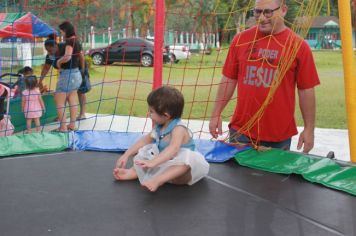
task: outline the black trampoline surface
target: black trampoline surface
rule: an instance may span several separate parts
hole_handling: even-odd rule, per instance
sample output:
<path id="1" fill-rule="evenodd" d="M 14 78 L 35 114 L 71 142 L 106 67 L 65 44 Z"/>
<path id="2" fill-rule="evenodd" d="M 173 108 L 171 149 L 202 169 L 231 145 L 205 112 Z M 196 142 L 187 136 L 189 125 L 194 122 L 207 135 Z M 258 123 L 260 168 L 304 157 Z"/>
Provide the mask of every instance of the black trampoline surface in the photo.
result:
<path id="1" fill-rule="evenodd" d="M 113 180 L 112 171 L 118 155 L 113 153 L 93 152 L 65 152 L 60 153 L 37 155 L 0 159 L 0 234 L 5 236 L 16 235 L 36 236 L 43 235 L 87 235 L 149 236 L 153 235 L 172 236 L 186 236 L 277 235 L 356 235 L 356 198 L 350 195 L 307 182 L 298 176 L 289 176 L 264 172 L 243 167 L 231 161 L 223 164 L 211 164 L 209 176 L 193 186 L 184 186 L 164 185 L 155 193 L 151 193 L 140 187 L 139 181 L 118 182 Z"/>

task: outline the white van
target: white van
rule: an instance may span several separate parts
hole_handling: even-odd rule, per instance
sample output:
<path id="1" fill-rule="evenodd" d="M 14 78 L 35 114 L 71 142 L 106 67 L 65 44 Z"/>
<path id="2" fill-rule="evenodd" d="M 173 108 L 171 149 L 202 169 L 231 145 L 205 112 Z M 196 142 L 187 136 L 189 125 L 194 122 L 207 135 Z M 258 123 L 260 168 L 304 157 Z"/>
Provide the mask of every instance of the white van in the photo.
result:
<path id="1" fill-rule="evenodd" d="M 189 59 L 191 55 L 190 49 L 189 51 L 189 46 L 183 45 L 168 45 L 170 46 L 165 46 L 166 52 L 169 53 L 170 62 L 173 63 L 177 63 L 180 61 L 178 60 Z M 146 39 L 150 41 L 154 42 L 154 36 L 146 36 Z"/>
<path id="2" fill-rule="evenodd" d="M 188 46 L 184 45 L 168 45 L 170 46 L 166 46 L 166 50 L 168 51 L 171 63 L 178 63 L 179 61 L 180 60 L 185 59 L 189 59 L 191 55 L 191 53 Z"/>

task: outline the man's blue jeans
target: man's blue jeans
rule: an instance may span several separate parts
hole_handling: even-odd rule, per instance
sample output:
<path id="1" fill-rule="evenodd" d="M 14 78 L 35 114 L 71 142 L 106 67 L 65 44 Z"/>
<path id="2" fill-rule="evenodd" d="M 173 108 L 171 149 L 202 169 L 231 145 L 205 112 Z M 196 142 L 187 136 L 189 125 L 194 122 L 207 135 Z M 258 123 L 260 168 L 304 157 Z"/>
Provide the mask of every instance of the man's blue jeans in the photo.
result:
<path id="1" fill-rule="evenodd" d="M 264 141 L 260 141 L 259 140 L 258 145 L 268 147 L 281 149 L 286 150 L 290 150 L 291 142 L 291 138 L 288 139 L 283 141 L 277 142 Z M 249 137 L 245 135 L 241 134 L 237 134 L 237 131 L 233 129 L 230 128 L 229 132 L 230 136 L 230 140 L 229 141 L 233 143 L 235 142 L 246 143 L 250 143 L 251 141 Z"/>

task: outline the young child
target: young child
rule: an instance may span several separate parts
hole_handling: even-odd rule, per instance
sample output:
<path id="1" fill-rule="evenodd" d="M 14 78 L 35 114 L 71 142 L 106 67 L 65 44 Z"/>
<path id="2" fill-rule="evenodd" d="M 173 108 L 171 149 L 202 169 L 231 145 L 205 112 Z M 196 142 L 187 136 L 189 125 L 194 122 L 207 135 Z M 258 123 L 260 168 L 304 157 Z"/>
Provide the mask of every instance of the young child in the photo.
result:
<path id="1" fill-rule="evenodd" d="M 18 71 L 18 75 L 20 75 L 20 76 L 16 82 L 15 81 L 13 89 L 14 95 L 13 97 L 21 96 L 22 92 L 24 91 L 26 87 L 25 82 L 25 78 L 33 75 L 33 70 L 31 67 L 27 66 L 26 66 Z"/>
<path id="2" fill-rule="evenodd" d="M 121 180 L 132 180 L 138 178 L 142 186 L 153 192 L 165 183 L 192 185 L 207 175 L 209 170 L 209 165 L 202 154 L 196 151 L 191 131 L 185 126 L 181 122 L 180 118 L 182 114 L 184 105 L 184 99 L 182 94 L 176 89 L 172 87 L 164 86 L 151 92 L 148 96 L 147 101 L 149 108 L 150 116 L 155 126 L 151 132 L 138 141 L 132 146 L 119 158 L 113 171 L 114 179 Z M 129 158 L 135 155 L 133 168 L 126 169 L 126 164 Z"/>
<path id="3" fill-rule="evenodd" d="M 36 127 L 36 131 L 39 132 L 40 130 L 40 117 L 42 116 L 42 112 L 45 111 L 45 107 L 40 91 L 38 87 L 38 84 L 36 76 L 27 76 L 29 77 L 25 77 L 25 82 L 26 88 L 22 93 L 22 110 L 24 113 L 26 120 L 27 133 L 31 133 L 32 120 L 34 120 Z"/>

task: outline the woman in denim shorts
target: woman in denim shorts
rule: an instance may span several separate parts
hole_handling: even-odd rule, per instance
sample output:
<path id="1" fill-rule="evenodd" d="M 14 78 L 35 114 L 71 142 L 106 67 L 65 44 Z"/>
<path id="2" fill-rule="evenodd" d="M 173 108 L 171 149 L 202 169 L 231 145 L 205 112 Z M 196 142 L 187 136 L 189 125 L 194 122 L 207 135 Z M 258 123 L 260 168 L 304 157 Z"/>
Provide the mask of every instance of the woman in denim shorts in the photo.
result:
<path id="1" fill-rule="evenodd" d="M 57 60 L 63 56 L 65 52 L 65 43 L 57 43 L 57 36 L 54 34 L 50 34 L 44 43 L 45 48 L 47 53 L 44 66 L 42 68 L 40 80 L 39 82 L 40 88 L 43 88 L 43 81 L 48 73 L 52 74 L 49 77 L 51 78 L 53 73 L 51 70 L 51 68 L 57 69 Z M 77 91 L 80 108 L 80 113 L 77 118 L 77 120 L 81 120 L 87 118 L 85 117 L 86 107 L 86 94 L 91 88 L 89 77 L 89 73 L 87 65 L 86 65 L 83 53 L 80 53 L 80 66 L 79 68 L 81 72 L 82 78 L 81 85 Z M 82 67 L 84 64 L 84 70 Z M 68 87 L 70 87 L 69 83 Z M 64 84 L 66 83 L 61 83 Z"/>
<path id="2" fill-rule="evenodd" d="M 82 77 L 79 68 L 81 62 L 80 58 L 82 57 L 82 52 L 79 40 L 77 39 L 75 31 L 73 26 L 70 22 L 66 21 L 59 25 L 60 32 L 65 40 L 65 46 L 63 56 L 57 60 L 56 65 L 59 71 L 59 77 L 56 88 L 55 98 L 60 126 L 58 129 L 58 131 L 64 132 L 68 130 L 75 130 L 75 125 L 77 110 L 77 91 L 80 86 L 82 81 Z M 70 114 L 70 123 L 67 127 L 66 122 L 66 113 L 65 109 L 66 101 L 68 101 Z"/>

